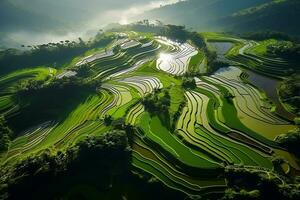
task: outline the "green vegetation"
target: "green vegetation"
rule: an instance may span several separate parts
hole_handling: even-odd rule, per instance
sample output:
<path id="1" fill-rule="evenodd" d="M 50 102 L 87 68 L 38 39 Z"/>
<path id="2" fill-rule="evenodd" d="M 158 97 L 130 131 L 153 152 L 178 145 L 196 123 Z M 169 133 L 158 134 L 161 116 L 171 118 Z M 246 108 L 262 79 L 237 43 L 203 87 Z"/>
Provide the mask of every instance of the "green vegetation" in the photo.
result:
<path id="1" fill-rule="evenodd" d="M 188 40 L 191 40 L 193 44 L 199 48 L 199 49 L 204 48 L 206 48 L 206 45 L 204 39 L 199 33 L 195 32 L 190 32 L 186 30 L 184 26 L 168 25 L 166 25 L 166 26 L 162 31 L 161 33 L 162 35 L 174 40 L 178 40 L 182 42 L 184 42 Z"/>
<path id="2" fill-rule="evenodd" d="M 195 89 L 196 87 L 196 82 L 194 78 L 190 78 L 184 77 L 183 80 L 182 86 L 186 89 Z"/>
<path id="3" fill-rule="evenodd" d="M 200 4 L 198 0 L 189 0 L 188 2 L 180 1 L 175 4 L 161 7 L 157 9 L 151 10 L 142 15 L 141 17 L 151 19 L 159 19 L 162 21 L 174 24 L 183 24 L 194 29 L 199 31 L 210 30 L 217 32 L 231 32 L 238 33 L 270 31 L 282 32 L 299 36 L 300 30 L 298 26 L 299 10 L 299 0 L 245 0 L 238 2 L 234 0 L 220 0 L 212 2 L 208 0 L 202 0 Z"/>
<path id="4" fill-rule="evenodd" d="M 298 60 L 299 60 L 300 52 L 300 44 L 298 43 L 285 41 L 281 41 L 277 43 L 272 45 L 269 45 L 267 50 L 268 52 L 277 56 L 289 59 Z"/>
<path id="5" fill-rule="evenodd" d="M 170 103 L 170 95 L 168 91 L 160 91 L 158 90 L 154 92 L 154 93 L 147 96 L 142 100 L 142 104 L 144 105 L 146 111 L 150 112 L 151 114 L 159 116 L 161 120 L 165 122 L 166 127 L 170 128 L 170 115 L 169 111 Z"/>
<path id="6" fill-rule="evenodd" d="M 80 196 L 84 198 L 95 199 L 98 195 L 109 199 L 115 195 L 120 197 L 121 193 L 115 194 L 113 193 L 119 189 L 118 183 L 114 185 L 115 181 L 121 180 L 129 173 L 130 155 L 127 138 L 125 132 L 119 131 L 112 131 L 104 134 L 98 137 L 91 137 L 80 142 L 74 146 L 69 148 L 64 152 L 59 151 L 54 155 L 46 150 L 40 155 L 28 158 L 16 164 L 15 166 L 7 168 L 2 168 L 0 172 L 1 176 L 1 184 L 0 188 L 1 194 L 1 198 L 18 199 L 22 198 L 31 199 L 39 199 L 44 198 L 47 192 L 47 198 L 54 199 L 60 197 L 68 199 Z M 92 192 L 86 193 L 82 189 Z M 73 189 L 78 187 L 78 191 Z M 106 188 L 112 188 L 109 190 Z"/>
<path id="7" fill-rule="evenodd" d="M 258 32 L 246 33 L 242 35 L 243 38 L 252 40 L 256 40 L 261 41 L 270 39 L 283 40 L 292 40 L 291 36 L 288 35 L 280 32 L 272 31 L 264 31 L 262 32 Z"/>
<path id="8" fill-rule="evenodd" d="M 91 48 L 95 48 L 100 46 L 104 46 L 110 43 L 114 39 L 110 36 L 102 36 L 99 38 L 97 38 L 91 43 L 86 44 L 80 37 L 78 42 L 66 40 L 59 43 L 51 43 L 34 46 L 30 46 L 31 50 L 23 52 L 19 52 L 15 50 L 11 49 L 6 50 L 0 52 L 0 74 L 7 73 L 17 69 L 34 66 L 38 66 L 45 65 L 53 67 L 61 67 L 64 63 L 69 61 L 70 59 L 83 53 Z"/>
<path id="9" fill-rule="evenodd" d="M 299 156 L 299 152 L 300 138 L 300 129 L 299 127 L 285 134 L 279 135 L 276 139 L 276 140 L 280 145 L 289 150 L 298 156 Z"/>
<path id="10" fill-rule="evenodd" d="M 279 88 L 279 93 L 278 91 L 281 100 L 286 106 L 287 110 L 288 110 L 293 113 L 295 113 L 298 117 L 300 114 L 299 106 L 300 104 L 300 93 L 299 95 L 300 87 L 300 80 L 298 75 L 295 75 L 286 80 L 281 84 Z"/>
<path id="11" fill-rule="evenodd" d="M 253 168 L 254 169 L 243 167 L 229 167 L 225 169 L 225 175 L 228 185 L 229 189 L 226 190 L 223 199 L 226 200 L 233 199 L 231 200 L 240 199 L 250 200 L 267 199 L 284 199 L 293 200 L 299 198 L 299 181 L 293 177 L 287 178 L 282 176 L 280 172 L 272 171 L 265 171 Z"/>
<path id="12" fill-rule="evenodd" d="M 1 116 L 0 121 L 0 152 L 6 151 L 8 148 L 10 140 L 12 135 L 12 131 L 10 129 L 6 124 L 5 120 L 3 116 Z"/>
<path id="13" fill-rule="evenodd" d="M 45 193 L 52 199 L 71 199 L 75 198 L 94 199 L 243 199 L 264 199 L 270 188 L 276 190 L 277 197 L 297 198 L 297 183 L 292 177 L 299 172 L 300 167 L 297 161 L 299 141 L 299 131 L 289 132 L 297 127 L 292 121 L 287 121 L 272 111 L 274 106 L 268 99 L 263 90 L 252 85 L 247 80 L 248 76 L 245 69 L 276 77 L 283 81 L 279 89 L 279 95 L 285 107 L 298 114 L 297 95 L 298 84 L 294 77 L 286 78 L 290 72 L 286 68 L 297 61 L 287 57 L 277 58 L 269 46 L 281 44 L 277 39 L 258 41 L 246 40 L 230 34 L 214 33 L 200 34 L 186 30 L 183 26 L 161 25 L 159 29 L 150 25 L 148 20 L 136 24 L 115 28 L 113 32 L 98 33 L 94 42 L 86 43 L 81 42 L 72 44 L 61 43 L 62 47 L 44 46 L 19 55 L 10 55 L 20 62 L 19 58 L 28 56 L 31 63 L 18 64 L 11 62 L 11 68 L 1 70 L 0 85 L 0 199 L 41 199 Z M 68 51 L 69 47 L 71 52 L 65 60 L 55 56 L 60 52 Z M 49 60 L 43 60 L 39 55 L 50 55 Z M 6 57 L 1 57 L 0 62 L 8 62 Z M 282 192 L 286 186 L 290 196 Z M 138 29 L 151 32 L 134 32 Z M 58 65 L 52 66 L 55 61 Z"/>

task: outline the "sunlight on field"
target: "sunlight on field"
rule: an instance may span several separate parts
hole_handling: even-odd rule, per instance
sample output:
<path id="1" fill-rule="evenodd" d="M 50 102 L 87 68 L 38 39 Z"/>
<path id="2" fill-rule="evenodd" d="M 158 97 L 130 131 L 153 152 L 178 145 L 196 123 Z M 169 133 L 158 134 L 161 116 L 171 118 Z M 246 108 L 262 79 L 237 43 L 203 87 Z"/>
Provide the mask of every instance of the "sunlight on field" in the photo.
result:
<path id="1" fill-rule="evenodd" d="M 162 62 L 168 62 L 172 60 L 172 55 L 163 53 L 161 53 L 159 57 L 160 60 L 162 60 Z"/>

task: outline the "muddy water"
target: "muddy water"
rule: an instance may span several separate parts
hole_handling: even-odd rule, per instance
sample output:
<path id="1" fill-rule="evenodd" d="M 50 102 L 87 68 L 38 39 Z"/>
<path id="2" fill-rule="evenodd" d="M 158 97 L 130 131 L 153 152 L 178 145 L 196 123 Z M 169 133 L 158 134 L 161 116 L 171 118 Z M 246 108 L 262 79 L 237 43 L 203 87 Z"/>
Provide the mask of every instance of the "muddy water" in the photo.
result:
<path id="1" fill-rule="evenodd" d="M 225 54 L 232 48 L 233 44 L 234 43 L 228 42 L 210 42 L 209 44 L 213 46 L 216 49 L 217 55 L 224 56 L 224 54 Z"/>
<path id="2" fill-rule="evenodd" d="M 268 98 L 276 105 L 276 113 L 281 116 L 291 121 L 294 119 L 295 115 L 289 112 L 284 108 L 279 100 L 279 97 L 277 93 L 277 87 L 279 86 L 280 82 L 279 80 L 275 79 L 262 75 L 261 75 L 249 70 L 245 70 L 245 72 L 249 75 L 248 79 L 250 83 L 261 89 L 266 93 Z"/>
<path id="3" fill-rule="evenodd" d="M 221 61 L 227 62 L 228 60 L 225 56 L 226 53 L 232 48 L 234 44 L 230 42 L 210 42 L 209 44 L 213 47 L 217 54 L 217 58 L 220 62 Z"/>

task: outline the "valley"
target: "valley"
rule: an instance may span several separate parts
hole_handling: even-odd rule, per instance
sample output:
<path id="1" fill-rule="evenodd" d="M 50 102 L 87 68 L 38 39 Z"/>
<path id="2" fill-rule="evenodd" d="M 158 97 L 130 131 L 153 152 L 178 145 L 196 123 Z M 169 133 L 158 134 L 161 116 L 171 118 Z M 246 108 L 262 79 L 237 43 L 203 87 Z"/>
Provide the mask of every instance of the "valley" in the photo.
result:
<path id="1" fill-rule="evenodd" d="M 287 59 L 275 57 L 267 53 L 266 46 L 279 41 L 275 39 L 260 41 L 246 39 L 233 35 L 217 33 L 196 33 L 203 38 L 209 50 L 215 52 L 218 63 L 218 70 L 211 69 L 211 62 L 205 46 L 198 46 L 191 40 L 182 41 L 153 33 L 146 33 L 129 30 L 122 32 L 104 32 L 102 38 L 109 37 L 109 44 L 91 48 L 60 66 L 49 65 L 33 66 L 15 70 L 0 75 L 0 114 L 6 121 L 8 126 L 14 133 L 5 150 L 1 151 L 0 162 L 3 167 L 13 166 L 28 157 L 42 155 L 45 151 L 52 155 L 56 155 L 91 137 L 98 137 L 116 129 L 126 130 L 130 128 L 128 139 L 130 150 L 130 172 L 160 182 L 168 188 L 179 192 L 195 200 L 200 195 L 205 198 L 216 198 L 225 191 L 228 183 L 224 175 L 224 169 L 230 168 L 255 170 L 273 177 L 280 182 L 285 180 L 280 176 L 289 176 L 294 173 L 299 174 L 300 167 L 297 156 L 279 144 L 275 139 L 297 128 L 296 119 L 297 113 L 293 113 L 282 105 L 277 90 L 279 84 L 293 74 L 299 72 L 299 64 Z M 274 164 L 274 158 L 282 158 L 280 168 L 284 175 L 277 175 L 278 166 Z"/>

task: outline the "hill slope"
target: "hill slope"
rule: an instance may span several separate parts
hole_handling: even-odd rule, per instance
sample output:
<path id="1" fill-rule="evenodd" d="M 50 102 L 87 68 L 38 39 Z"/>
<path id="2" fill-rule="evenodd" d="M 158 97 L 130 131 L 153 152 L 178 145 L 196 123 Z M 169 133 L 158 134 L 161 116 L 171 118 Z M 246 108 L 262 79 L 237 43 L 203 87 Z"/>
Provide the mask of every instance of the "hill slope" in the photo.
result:
<path id="1" fill-rule="evenodd" d="M 300 1 L 296 0 L 279 0 L 268 3 L 259 6 L 250 8 L 239 12 L 229 17 L 219 20 L 223 23 L 229 24 L 228 29 L 239 31 L 239 30 L 243 31 L 262 30 L 272 30 L 294 34 L 300 34 L 300 29 L 298 25 L 298 20 L 300 16 Z"/>
<path id="2" fill-rule="evenodd" d="M 164 22 L 169 23 L 181 24 L 201 30 L 222 31 L 252 31 L 271 30 L 285 32 L 293 34 L 300 34 L 300 29 L 295 19 L 298 19 L 300 14 L 299 10 L 300 6 L 300 2 L 296 0 L 282 0 L 278 1 L 266 0 L 247 0 L 243 1 L 233 0 L 215 0 L 211 1 L 207 0 L 189 0 L 156 9 L 146 13 L 143 17 L 151 19 L 160 19 Z"/>

